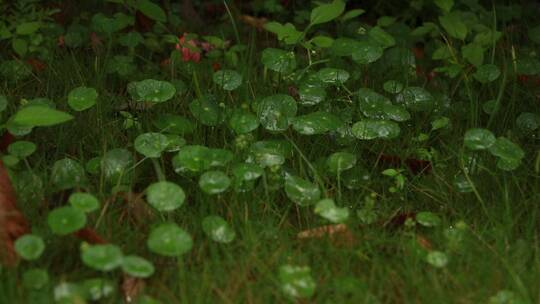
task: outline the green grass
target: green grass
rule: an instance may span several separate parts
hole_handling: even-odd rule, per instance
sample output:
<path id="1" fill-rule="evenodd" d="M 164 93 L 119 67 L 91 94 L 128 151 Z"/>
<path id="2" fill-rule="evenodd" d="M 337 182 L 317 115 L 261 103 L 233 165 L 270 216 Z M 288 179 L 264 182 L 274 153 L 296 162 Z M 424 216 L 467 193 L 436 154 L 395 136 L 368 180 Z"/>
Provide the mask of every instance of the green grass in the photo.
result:
<path id="1" fill-rule="evenodd" d="M 397 141 L 370 143 L 358 141 L 350 147 L 371 174 L 371 180 L 357 190 L 347 190 L 325 174 L 318 160 L 342 149 L 328 136 L 302 137 L 289 130 L 284 135 L 255 132 L 256 139 L 275 138 L 293 141 L 297 147 L 295 155 L 286 164 L 287 169 L 314 180 L 313 167 L 320 173 L 326 190 L 331 197 L 340 197 L 339 206 L 349 206 L 351 216 L 347 223 L 354 237 L 352 241 L 335 241 L 328 239 L 298 240 L 297 232 L 328 224 L 309 209 L 293 205 L 282 191 L 271 191 L 260 181 L 254 191 L 243 194 L 230 192 L 220 196 L 206 196 L 199 191 L 196 178 L 181 177 L 172 171 L 169 153 L 159 161 L 166 178 L 183 186 L 188 198 L 184 206 L 171 214 L 159 214 L 148 207 L 110 200 L 110 189 L 100 176 L 92 176 L 88 190 L 97 195 L 105 204 L 103 210 L 89 216 L 89 223 L 105 238 L 128 252 L 152 259 L 157 271 L 146 283 L 145 293 L 167 303 L 282 303 L 290 300 L 281 292 L 277 269 L 283 264 L 308 265 L 317 284 L 315 296 L 298 303 L 368 303 L 375 298 L 382 303 L 485 303 L 500 290 L 511 290 L 526 303 L 540 303 L 540 184 L 532 155 L 538 148 L 537 139 L 526 142 L 527 157 L 519 169 L 508 173 L 495 169 L 494 159 L 482 153 L 479 172 L 471 176 L 477 193 L 458 193 L 452 183 L 454 175 L 460 171 L 463 137 L 467 124 L 456 114 L 451 119 L 456 122 L 453 129 L 434 135 L 426 144 L 412 140 L 429 121 L 427 117 L 419 116 Z M 84 84 L 97 89 L 100 94 L 98 106 L 87 112 L 76 114 L 75 122 L 46 129 L 36 129 L 28 138 L 39 145 L 38 153 L 28 160 L 30 170 L 42 178 L 43 184 L 20 194 L 19 206 L 31 220 L 34 232 L 47 240 L 45 255 L 35 262 L 23 262 L 15 269 L 0 268 L 0 303 L 49 303 L 54 285 L 60 282 L 79 282 L 92 277 L 106 278 L 119 285 L 122 277 L 119 271 L 103 274 L 83 265 L 79 256 L 80 242 L 72 237 L 53 236 L 46 224 L 46 212 L 67 202 L 68 192 L 56 192 L 48 177 L 53 162 L 68 156 L 83 163 L 111 148 L 122 147 L 133 150 L 133 141 L 138 134 L 152 130 L 151 122 L 157 113 L 175 113 L 189 116 L 188 104 L 196 94 L 192 79 L 182 79 L 190 86 L 187 92 L 173 101 L 136 114 L 141 121 L 141 129 L 122 130 L 122 119 L 114 108 L 128 99 L 123 81 L 105 75 L 101 67 L 105 58 L 65 53 L 56 57 L 45 74 L 14 86 L 2 84 L 0 93 L 13 98 L 47 96 L 62 109 L 67 109 L 65 97 L 71 88 Z M 433 173 L 416 176 L 405 170 L 407 181 L 404 188 L 396 194 L 388 191 L 394 180 L 381 174 L 382 168 L 376 165 L 377 155 L 382 152 L 407 156 L 420 147 L 435 148 Z M 286 91 L 286 85 L 274 83 L 249 63 L 242 72 L 250 83 L 237 95 L 226 94 L 213 87 L 208 66 L 198 67 L 198 82 L 204 92 L 213 90 L 227 106 L 236 106 L 259 97 Z M 146 246 L 146 239 L 153 224 L 165 220 L 176 222 L 193 236 L 194 248 L 181 258 L 164 258 L 151 253 Z M 219 214 L 228 221 L 237 234 L 236 240 L 229 244 L 218 244 L 209 240 L 201 230 L 201 220 L 209 214 Z M 199 125 L 194 134 L 186 138 L 188 143 L 235 150 L 234 137 L 226 128 L 210 128 Z M 443 219 L 436 228 L 383 225 L 395 215 L 407 212 L 431 211 Z M 52 282 L 42 291 L 28 291 L 21 284 L 23 271 L 33 267 L 47 268 Z M 130 188 L 140 193 L 158 177 L 150 161 L 146 160 L 136 167 Z M 429 241 L 433 249 L 445 252 L 449 259 L 448 266 L 438 269 L 427 263 L 417 241 L 419 237 Z M 370 193 L 376 193 L 377 222 L 368 225 L 361 222 L 356 213 Z M 493 126 L 500 135 L 511 124 L 520 104 L 505 104 L 504 118 Z M 443 232 L 460 221 L 468 224 L 459 243 L 451 245 Z M 503 94 L 503 102 L 530 98 L 532 94 L 509 84 Z M 475 92 L 473 102 L 477 104 L 496 96 L 498 92 L 494 89 Z M 369 80 L 368 87 L 380 88 L 385 79 L 378 75 Z M 104 299 L 99 303 L 120 303 L 121 293 L 119 289 L 113 296 Z M 247 62 L 256 61 L 255 46 L 250 45 Z M 16 184 L 20 167 L 14 173 Z M 148 60 L 157 64 L 157 57 Z"/>

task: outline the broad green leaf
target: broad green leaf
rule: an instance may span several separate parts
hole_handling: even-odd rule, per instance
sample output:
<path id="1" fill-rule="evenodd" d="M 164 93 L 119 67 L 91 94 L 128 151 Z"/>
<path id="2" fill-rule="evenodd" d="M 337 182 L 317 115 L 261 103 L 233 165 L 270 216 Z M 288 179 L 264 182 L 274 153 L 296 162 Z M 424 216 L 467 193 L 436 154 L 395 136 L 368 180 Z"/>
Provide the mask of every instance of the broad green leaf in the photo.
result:
<path id="1" fill-rule="evenodd" d="M 465 45 L 461 48 L 461 50 L 462 56 L 470 63 L 478 67 L 482 65 L 484 60 L 484 49 L 479 44 L 475 43 L 470 43 Z"/>
<path id="2" fill-rule="evenodd" d="M 20 159 L 23 159 L 28 157 L 34 153 L 38 147 L 32 142 L 22 140 L 11 143 L 8 147 L 8 151 L 11 155 L 15 156 Z"/>
<path id="3" fill-rule="evenodd" d="M 296 67 L 296 61 L 294 52 L 290 52 L 279 49 L 271 48 L 266 48 L 262 53 L 262 62 L 264 66 L 273 71 L 280 73 L 291 73 Z"/>
<path id="4" fill-rule="evenodd" d="M 468 32 L 468 28 L 462 19 L 460 14 L 456 12 L 451 12 L 439 17 L 439 21 L 441 25 L 450 36 L 461 40 L 465 40 Z"/>
<path id="5" fill-rule="evenodd" d="M 392 121 L 384 120 L 380 120 L 366 119 L 355 123 L 352 127 L 352 133 L 356 138 L 365 140 L 369 140 L 377 138 L 386 139 L 392 139 L 398 137 L 400 133 L 400 128 L 398 124 Z"/>
<path id="6" fill-rule="evenodd" d="M 483 84 L 495 81 L 500 76 L 501 72 L 499 68 L 496 65 L 492 64 L 485 64 L 485 65 L 478 66 L 476 71 L 473 75 L 474 78 L 478 81 Z"/>
<path id="7" fill-rule="evenodd" d="M 505 160 L 518 162 L 525 157 L 525 152 L 521 148 L 521 147 L 504 137 L 499 137 L 488 147 L 490 153 L 495 156 Z"/>
<path id="8" fill-rule="evenodd" d="M 193 241 L 191 236 L 184 230 L 173 223 L 164 223 L 154 228 L 150 233 L 147 241 L 147 245 L 150 250 L 151 251 L 160 255 L 171 257 L 178 257 L 188 252 L 193 247 Z"/>
<path id="9" fill-rule="evenodd" d="M 367 41 L 362 41 L 358 43 L 358 48 L 353 51 L 352 55 L 352 59 L 359 64 L 366 65 L 376 61 L 383 55 L 384 49 L 379 45 L 375 43 L 370 40 L 365 40 Z"/>
<path id="10" fill-rule="evenodd" d="M 213 148 L 208 150 L 207 159 L 210 167 L 224 167 L 232 160 L 234 156 L 232 152 L 230 150 L 218 148 Z"/>
<path id="11" fill-rule="evenodd" d="M 41 268 L 32 268 L 27 270 L 23 274 L 22 278 L 23 286 L 27 289 L 32 289 L 37 290 L 41 289 L 46 286 L 49 282 L 49 276 L 46 270 Z"/>
<path id="12" fill-rule="evenodd" d="M 241 110 L 235 110 L 229 119 L 229 125 L 232 130 L 237 134 L 243 134 L 251 132 L 258 128 L 259 124 L 259 120 L 258 120 L 257 116 L 249 112 Z"/>
<path id="13" fill-rule="evenodd" d="M 303 36 L 302 32 L 298 31 L 294 25 L 290 23 L 282 24 L 278 22 L 269 22 L 264 25 L 264 27 L 266 30 L 275 34 L 278 36 L 278 40 L 285 42 L 287 44 L 295 44 L 299 42 Z"/>
<path id="14" fill-rule="evenodd" d="M 368 34 L 370 38 L 383 48 L 388 48 L 393 46 L 397 43 L 394 37 L 380 27 L 379 26 L 375 26 L 370 29 Z"/>
<path id="15" fill-rule="evenodd" d="M 135 150 L 146 157 L 151 158 L 159 158 L 161 155 L 167 148 L 169 144 L 168 137 L 160 133 L 149 132 L 151 133 L 145 133 L 138 136 L 135 140 L 134 144 Z"/>
<path id="16" fill-rule="evenodd" d="M 325 23 L 333 20 L 340 16 L 344 12 L 345 8 L 345 3 L 341 0 L 334 0 L 328 4 L 324 4 L 317 7 L 312 10 L 310 18 L 310 25 L 315 25 Z"/>
<path id="17" fill-rule="evenodd" d="M 143 42 L 144 40 L 143 36 L 138 32 L 136 31 L 132 31 L 127 33 L 120 36 L 118 40 L 119 43 L 124 46 L 130 48 L 134 48 Z"/>
<path id="18" fill-rule="evenodd" d="M 352 19 L 353 19 L 365 13 L 365 10 L 361 9 L 354 9 L 349 11 L 348 11 L 340 18 L 342 22 Z"/>
<path id="19" fill-rule="evenodd" d="M 445 128 L 449 125 L 450 121 L 451 120 L 447 117 L 441 117 L 432 121 L 431 124 L 432 128 L 430 129 L 433 131 L 440 129 Z"/>
<path id="20" fill-rule="evenodd" d="M 340 127 L 344 125 L 340 118 L 332 114 L 327 112 L 317 111 L 304 115 L 296 117 L 292 119 L 292 125 L 294 130 L 301 134 L 306 135 L 310 135 L 323 134 L 328 132 L 337 130 Z"/>
<path id="21" fill-rule="evenodd" d="M 434 3 L 445 12 L 448 13 L 449 13 L 454 5 L 454 0 L 434 0 Z"/>
<path id="22" fill-rule="evenodd" d="M 309 41 L 311 42 L 317 46 L 321 48 L 330 48 L 332 45 L 334 41 L 334 39 L 327 36 L 317 36 L 313 38 Z"/>
<path id="23" fill-rule="evenodd" d="M 12 47 L 15 53 L 21 57 L 25 57 L 28 51 L 28 42 L 25 40 L 20 38 L 16 38 L 12 40 Z"/>
<path id="24" fill-rule="evenodd" d="M 82 246 L 81 251 L 81 258 L 84 264 L 89 267 L 101 271 L 110 271 L 120 267 L 123 261 L 123 256 L 122 252 L 118 246 L 110 244 L 99 244 L 97 245 L 90 245 Z"/>
<path id="25" fill-rule="evenodd" d="M 37 22 L 26 22 L 18 24 L 16 28 L 16 34 L 19 35 L 30 35 L 34 33 L 41 28 L 41 23 L 36 21 Z"/>
<path id="26" fill-rule="evenodd" d="M 356 164 L 357 160 L 356 155 L 348 152 L 337 152 L 330 155 L 326 160 L 326 164 L 330 172 L 334 174 L 338 174 L 346 170 L 353 168 Z"/>
<path id="27" fill-rule="evenodd" d="M 166 181 L 161 181 L 151 184 L 146 190 L 146 195 L 148 203 L 152 206 L 159 211 L 171 211 L 176 209 L 182 206 L 185 200 L 185 194 L 182 188 L 176 184 L 172 182 Z"/>
<path id="28" fill-rule="evenodd" d="M 83 228 L 86 224 L 86 216 L 84 212 L 74 207 L 68 206 L 56 208 L 49 213 L 47 219 L 48 224 L 51 229 L 53 233 L 60 235 L 66 235 L 77 231 Z"/>
<path id="29" fill-rule="evenodd" d="M 35 260 L 39 258 L 43 253 L 45 248 L 45 244 L 42 238 L 39 236 L 31 234 L 27 234 L 20 237 L 15 241 L 14 246 L 15 250 L 19 256 L 26 260 Z"/>
<path id="30" fill-rule="evenodd" d="M 228 91 L 232 91 L 236 89 L 241 85 L 243 80 L 241 75 L 235 71 L 231 70 L 222 70 L 215 72 L 213 76 L 213 82 L 219 86 L 223 89 Z"/>
<path id="31" fill-rule="evenodd" d="M 89 193 L 80 192 L 77 192 L 73 193 L 69 196 L 68 201 L 72 206 L 86 213 L 88 213 L 97 210 L 100 206 L 100 204 L 97 198 L 93 195 Z"/>
<path id="32" fill-rule="evenodd" d="M 431 212 L 423 211 L 425 212 L 419 212 L 416 216 L 415 218 L 418 223 L 423 226 L 428 227 L 432 227 L 439 226 L 441 223 L 441 219 L 435 214 Z"/>
<path id="33" fill-rule="evenodd" d="M 360 41 L 351 38 L 341 37 L 336 39 L 335 39 L 333 44 L 329 51 L 333 56 L 337 56 L 340 57 L 345 56 L 349 56 L 353 55 L 356 51 L 360 49 L 362 45 Z"/>
<path id="34" fill-rule="evenodd" d="M 63 123 L 72 120 L 73 116 L 67 113 L 56 110 L 48 107 L 42 106 L 26 106 L 19 110 L 12 118 L 12 122 L 23 126 L 27 126 L 31 127 L 38 126 L 50 126 Z"/>
<path id="35" fill-rule="evenodd" d="M 199 187 L 206 193 L 211 195 L 218 194 L 222 193 L 228 189 L 231 183 L 230 178 L 226 174 L 221 171 L 208 171 L 201 175 L 199 181 Z"/>
<path id="36" fill-rule="evenodd" d="M 155 268 L 153 264 L 147 260 L 141 257 L 134 255 L 126 256 L 122 259 L 122 264 L 121 266 L 123 271 L 127 274 L 133 277 L 140 278 L 147 278 L 151 276 L 155 272 Z"/>
<path id="37" fill-rule="evenodd" d="M 97 91 L 93 88 L 83 87 L 78 87 L 70 91 L 68 98 L 68 103 L 71 108 L 76 111 L 83 111 L 90 108 L 95 105 L 98 95 Z"/>
<path id="38" fill-rule="evenodd" d="M 316 285 L 315 281 L 311 275 L 311 269 L 307 266 L 298 266 L 292 265 L 286 264 L 288 265 L 282 265 L 279 269 L 279 279 L 281 284 L 281 288 L 284 294 L 290 297 L 295 298 L 307 298 L 311 297 L 315 293 Z"/>
<path id="39" fill-rule="evenodd" d="M 164 11 L 160 6 L 149 0 L 136 0 L 136 8 L 145 15 L 150 18 L 156 21 L 162 22 L 166 22 L 167 21 L 167 17 L 165 12 Z"/>
<path id="40" fill-rule="evenodd" d="M 492 132 L 486 129 L 477 128 L 473 128 L 466 131 L 464 138 L 464 143 L 466 147 L 472 150 L 484 150 L 489 148 L 495 143 L 496 139 Z"/>
<path id="41" fill-rule="evenodd" d="M 232 242 L 235 238 L 236 234 L 229 225 L 223 218 L 219 216 L 212 215 L 204 218 L 202 222 L 202 228 L 206 235 L 216 242 L 221 243 L 228 243 Z"/>
<path id="42" fill-rule="evenodd" d="M 314 212 L 324 218 L 333 223 L 341 223 L 347 220 L 349 216 L 349 210 L 345 207 L 341 208 L 337 207 L 332 199 L 323 199 L 318 202 L 315 207 Z"/>
<path id="43" fill-rule="evenodd" d="M 297 114 L 297 108 L 296 101 L 290 95 L 278 94 L 264 98 L 257 107 L 257 114 L 262 126 L 267 130 L 276 132 L 285 131 L 289 126 L 293 117 Z"/>
<path id="44" fill-rule="evenodd" d="M 285 191 L 289 199 L 301 206 L 307 206 L 313 204 L 320 198 L 321 192 L 318 186 L 304 179 L 294 176 L 290 175 L 285 177 Z"/>

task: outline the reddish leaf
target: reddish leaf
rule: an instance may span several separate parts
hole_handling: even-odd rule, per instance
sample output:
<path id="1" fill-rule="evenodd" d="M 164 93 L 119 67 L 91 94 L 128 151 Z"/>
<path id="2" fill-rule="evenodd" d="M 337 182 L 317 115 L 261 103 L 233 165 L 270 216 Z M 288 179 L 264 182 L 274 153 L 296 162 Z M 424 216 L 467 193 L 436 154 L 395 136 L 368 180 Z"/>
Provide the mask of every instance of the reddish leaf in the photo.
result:
<path id="1" fill-rule="evenodd" d="M 16 207 L 16 198 L 8 173 L 3 164 L 0 160 L 0 261 L 7 266 L 15 266 L 19 258 L 14 250 L 14 241 L 22 235 L 29 233 L 30 229 L 29 224 L 25 217 Z"/>

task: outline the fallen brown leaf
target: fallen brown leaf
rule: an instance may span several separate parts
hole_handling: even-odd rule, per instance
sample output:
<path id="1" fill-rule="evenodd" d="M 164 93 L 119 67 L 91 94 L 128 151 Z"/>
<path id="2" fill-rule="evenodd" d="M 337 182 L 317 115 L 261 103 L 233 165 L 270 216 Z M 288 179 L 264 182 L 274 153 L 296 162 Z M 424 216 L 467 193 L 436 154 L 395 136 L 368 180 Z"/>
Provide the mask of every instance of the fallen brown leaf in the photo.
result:
<path id="1" fill-rule="evenodd" d="M 137 278 L 124 274 L 123 280 L 121 286 L 122 291 L 125 303 L 133 303 L 141 293 L 143 291 L 145 284 L 143 279 Z"/>
<path id="2" fill-rule="evenodd" d="M 314 228 L 302 231 L 297 234 L 297 238 L 300 240 L 313 239 L 319 239 L 327 237 L 333 241 L 337 242 L 338 245 L 343 245 L 347 246 L 352 245 L 355 241 L 354 235 L 352 233 L 349 229 L 347 225 L 343 224 L 336 224 L 332 225 L 328 225 Z"/>
<path id="3" fill-rule="evenodd" d="M 7 266 L 15 266 L 18 261 L 18 256 L 14 249 L 14 241 L 21 236 L 30 232 L 30 227 L 28 222 L 22 213 L 17 209 L 16 202 L 16 197 L 7 171 L 1 160 L 0 163 L 0 259 L 1 263 Z"/>

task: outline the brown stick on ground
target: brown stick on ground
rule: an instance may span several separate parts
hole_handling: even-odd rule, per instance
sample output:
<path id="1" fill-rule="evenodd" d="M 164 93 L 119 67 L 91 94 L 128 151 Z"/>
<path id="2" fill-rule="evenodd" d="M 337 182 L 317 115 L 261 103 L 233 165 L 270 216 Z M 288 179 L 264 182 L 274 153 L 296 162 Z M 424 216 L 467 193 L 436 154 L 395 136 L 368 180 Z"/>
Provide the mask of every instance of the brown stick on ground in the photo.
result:
<path id="1" fill-rule="evenodd" d="M 17 263 L 18 257 L 14 249 L 14 241 L 19 237 L 30 232 L 30 227 L 28 222 L 22 213 L 17 209 L 16 202 L 16 197 L 7 171 L 1 160 L 0 163 L 0 261 L 3 265 L 10 266 L 15 266 Z"/>

